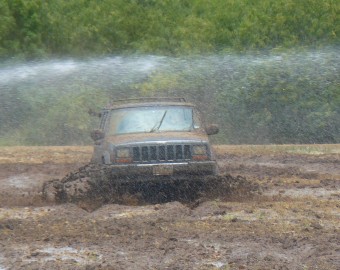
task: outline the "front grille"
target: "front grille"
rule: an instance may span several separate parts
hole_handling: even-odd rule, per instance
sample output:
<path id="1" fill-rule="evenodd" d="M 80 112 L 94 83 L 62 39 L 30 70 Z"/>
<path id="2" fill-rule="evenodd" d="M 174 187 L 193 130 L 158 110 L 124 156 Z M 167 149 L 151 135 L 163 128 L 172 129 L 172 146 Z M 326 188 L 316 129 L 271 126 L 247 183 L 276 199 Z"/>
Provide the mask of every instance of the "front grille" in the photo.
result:
<path id="1" fill-rule="evenodd" d="M 133 162 L 158 162 L 179 161 L 192 160 L 192 152 L 191 145 L 181 145 L 175 144 L 177 145 L 158 145 L 138 146 L 132 147 Z"/>

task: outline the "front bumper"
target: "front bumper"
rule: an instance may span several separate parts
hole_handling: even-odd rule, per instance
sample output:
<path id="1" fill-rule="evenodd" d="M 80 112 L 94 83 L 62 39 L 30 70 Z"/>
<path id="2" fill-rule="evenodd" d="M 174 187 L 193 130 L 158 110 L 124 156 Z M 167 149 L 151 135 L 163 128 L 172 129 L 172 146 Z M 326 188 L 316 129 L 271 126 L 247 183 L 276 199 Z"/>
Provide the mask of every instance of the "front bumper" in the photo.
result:
<path id="1" fill-rule="evenodd" d="M 159 182 L 175 180 L 191 180 L 199 178 L 200 176 L 215 175 L 217 171 L 217 165 L 215 161 L 202 161 L 200 162 L 192 162 L 170 163 L 144 164 L 127 164 L 111 165 L 112 169 L 112 174 L 113 178 L 120 182 Z"/>

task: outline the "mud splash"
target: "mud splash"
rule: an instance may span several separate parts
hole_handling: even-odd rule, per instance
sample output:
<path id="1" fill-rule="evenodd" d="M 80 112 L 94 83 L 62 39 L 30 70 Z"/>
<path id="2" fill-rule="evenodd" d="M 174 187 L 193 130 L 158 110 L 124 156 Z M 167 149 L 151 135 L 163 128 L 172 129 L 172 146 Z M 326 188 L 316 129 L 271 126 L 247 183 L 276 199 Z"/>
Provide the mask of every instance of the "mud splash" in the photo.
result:
<path id="1" fill-rule="evenodd" d="M 118 183 L 119 179 L 115 179 L 112 175 L 110 166 L 94 164 L 90 164 L 82 167 L 59 180 L 55 179 L 45 183 L 43 187 L 43 196 L 47 201 L 60 203 L 71 202 L 80 204 L 89 209 L 95 209 L 104 204 L 113 203 L 132 205 L 159 204 L 174 201 L 195 205 L 197 200 L 219 199 L 224 198 L 229 195 L 241 197 L 249 197 L 258 190 L 258 185 L 250 182 L 245 178 L 240 176 L 234 177 L 228 174 L 216 176 L 211 176 L 189 179 L 185 181 L 174 180 L 170 180 L 166 182 L 156 183 L 147 181 L 136 183 Z"/>

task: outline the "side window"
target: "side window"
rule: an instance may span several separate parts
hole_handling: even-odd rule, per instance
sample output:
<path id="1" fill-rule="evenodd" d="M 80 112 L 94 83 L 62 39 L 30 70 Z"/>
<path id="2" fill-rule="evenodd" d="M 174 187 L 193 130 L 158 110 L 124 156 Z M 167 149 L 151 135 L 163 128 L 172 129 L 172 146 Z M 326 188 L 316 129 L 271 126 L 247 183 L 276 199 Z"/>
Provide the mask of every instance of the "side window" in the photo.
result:
<path id="1" fill-rule="evenodd" d="M 199 129 L 201 126 L 201 116 L 199 111 L 195 109 L 193 115 L 194 129 Z"/>

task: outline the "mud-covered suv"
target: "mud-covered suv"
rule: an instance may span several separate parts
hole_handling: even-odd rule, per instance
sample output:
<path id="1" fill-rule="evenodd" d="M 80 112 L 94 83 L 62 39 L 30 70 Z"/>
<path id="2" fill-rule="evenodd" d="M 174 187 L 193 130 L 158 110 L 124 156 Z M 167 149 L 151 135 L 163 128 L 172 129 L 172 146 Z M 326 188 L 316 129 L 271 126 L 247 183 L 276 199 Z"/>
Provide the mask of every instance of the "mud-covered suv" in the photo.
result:
<path id="1" fill-rule="evenodd" d="M 190 179 L 194 176 L 216 175 L 217 171 L 217 165 L 207 136 L 218 133 L 218 127 L 214 125 L 205 126 L 202 121 L 200 113 L 194 105 L 187 102 L 182 98 L 149 98 L 147 99 L 138 99 L 118 100 L 103 109 L 100 114 L 100 127 L 92 132 L 91 136 L 94 141 L 94 150 L 92 158 L 93 163 L 109 165 L 113 176 L 122 182 L 141 181 L 165 181 L 169 179 Z"/>

